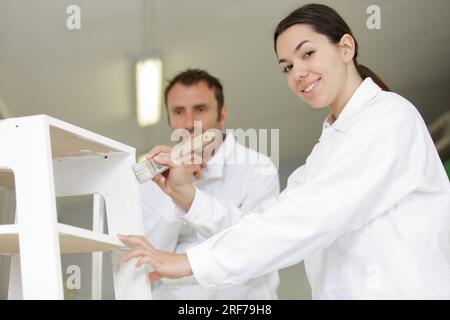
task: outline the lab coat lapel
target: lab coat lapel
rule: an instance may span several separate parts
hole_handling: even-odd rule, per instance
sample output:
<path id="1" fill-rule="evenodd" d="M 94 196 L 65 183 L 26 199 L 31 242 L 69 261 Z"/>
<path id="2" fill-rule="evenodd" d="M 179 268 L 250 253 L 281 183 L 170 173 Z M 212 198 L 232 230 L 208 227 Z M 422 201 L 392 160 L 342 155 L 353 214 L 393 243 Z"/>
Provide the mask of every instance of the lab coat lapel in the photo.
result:
<path id="1" fill-rule="evenodd" d="M 338 118 L 331 126 L 335 129 L 345 133 L 351 128 L 355 120 L 357 120 L 358 116 L 382 90 L 378 85 L 374 83 L 370 77 L 365 79 L 354 93 L 342 111 Z M 329 116 L 325 121 L 329 125 Z M 324 125 L 325 128 L 325 122 Z"/>

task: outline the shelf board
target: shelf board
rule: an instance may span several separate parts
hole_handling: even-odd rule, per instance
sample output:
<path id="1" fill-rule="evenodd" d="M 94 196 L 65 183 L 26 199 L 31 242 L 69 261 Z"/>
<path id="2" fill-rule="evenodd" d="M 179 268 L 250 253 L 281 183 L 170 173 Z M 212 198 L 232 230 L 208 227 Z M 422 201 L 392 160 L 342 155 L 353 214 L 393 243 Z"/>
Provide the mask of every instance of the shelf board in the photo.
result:
<path id="1" fill-rule="evenodd" d="M 0 187 L 4 187 L 9 189 L 13 189 L 15 188 L 15 184 L 14 175 L 12 172 L 12 171 L 0 169 Z"/>
<path id="2" fill-rule="evenodd" d="M 76 134 L 56 127 L 50 126 L 50 130 L 52 150 L 52 158 L 75 157 L 90 155 L 106 155 L 114 153 L 120 153 L 120 150 L 111 147 L 100 143 L 88 138 L 80 136 Z"/>
<path id="3" fill-rule="evenodd" d="M 16 225 L 0 225 L 0 254 L 13 254 L 18 252 L 18 226 Z"/>
<path id="4" fill-rule="evenodd" d="M 124 250 L 127 248 L 115 237 L 68 225 L 62 224 L 58 224 L 58 228 L 61 253 L 79 253 Z M 0 254 L 9 255 L 19 253 L 18 229 L 18 225 L 0 225 Z"/>
<path id="5" fill-rule="evenodd" d="M 128 154 L 135 155 L 135 149 L 129 146 L 106 137 L 46 115 L 34 115 L 34 116 L 14 118 L 9 118 L 1 121 L 2 126 L 4 125 L 6 130 L 11 130 L 12 135 L 15 132 L 14 129 L 32 123 L 39 124 L 49 128 L 52 158 L 80 157 L 93 156 L 97 157 L 123 153 Z"/>

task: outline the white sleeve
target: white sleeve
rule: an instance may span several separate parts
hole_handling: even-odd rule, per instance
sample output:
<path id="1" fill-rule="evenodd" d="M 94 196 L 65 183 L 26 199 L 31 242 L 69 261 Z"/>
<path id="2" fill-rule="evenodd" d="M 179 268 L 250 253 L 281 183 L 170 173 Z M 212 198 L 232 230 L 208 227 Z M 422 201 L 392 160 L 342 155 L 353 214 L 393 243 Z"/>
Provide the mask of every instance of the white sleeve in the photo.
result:
<path id="1" fill-rule="evenodd" d="M 236 224 L 186 252 L 195 277 L 201 286 L 208 290 L 220 289 L 243 283 L 272 271 L 297 263 L 312 253 L 323 250 L 339 237 L 362 227 L 377 218 L 420 185 L 424 160 L 424 137 L 416 119 L 409 113 L 394 114 L 381 126 L 374 123 L 348 135 L 342 145 L 329 157 L 319 173 L 314 179 L 283 194 L 281 200 L 262 214 L 251 214 L 244 217 Z M 202 210 L 201 203 L 196 209 Z"/>
<path id="2" fill-rule="evenodd" d="M 180 216 L 199 233 L 204 237 L 208 238 L 229 227 L 235 224 L 246 214 L 250 211 L 260 210 L 265 207 L 274 202 L 279 193 L 279 180 L 277 171 L 273 164 L 270 162 L 271 170 L 255 168 L 249 174 L 252 176 L 247 178 L 250 180 L 243 202 L 239 208 L 231 204 L 225 205 L 217 199 L 196 188 L 196 195 L 189 211 L 184 214 L 180 209 Z"/>
<path id="3" fill-rule="evenodd" d="M 183 223 L 179 217 L 175 206 L 172 202 L 159 188 L 152 180 L 141 186 L 140 192 L 141 196 L 142 211 L 144 224 L 145 235 L 150 242 L 156 248 L 164 251 L 175 252 L 181 227 Z"/>

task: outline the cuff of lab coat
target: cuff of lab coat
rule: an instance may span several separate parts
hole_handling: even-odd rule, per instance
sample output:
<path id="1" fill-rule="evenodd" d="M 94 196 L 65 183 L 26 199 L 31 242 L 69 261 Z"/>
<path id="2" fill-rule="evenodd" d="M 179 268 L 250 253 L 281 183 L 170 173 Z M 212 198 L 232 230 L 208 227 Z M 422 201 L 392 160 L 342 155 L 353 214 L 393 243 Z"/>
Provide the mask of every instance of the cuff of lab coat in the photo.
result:
<path id="1" fill-rule="evenodd" d="M 181 286 L 194 285 L 198 285 L 198 283 L 195 278 L 194 276 L 189 276 L 187 277 L 186 277 L 178 279 L 164 279 L 166 278 L 161 279 L 161 282 L 166 285 L 173 286 Z"/>
<path id="2" fill-rule="evenodd" d="M 181 208 L 177 207 L 178 213 L 182 219 L 186 221 L 189 224 L 194 225 L 198 225 L 206 223 L 211 216 L 210 199 L 208 195 L 202 191 L 195 187 L 196 191 L 195 192 L 195 196 L 189 211 L 184 214 Z"/>
<path id="3" fill-rule="evenodd" d="M 211 259 L 208 259 L 207 249 L 204 245 L 200 244 L 200 245 L 190 248 L 186 252 L 190 265 L 192 271 L 195 278 L 200 286 L 204 289 L 209 292 L 213 291 L 217 289 L 217 285 L 215 283 L 218 281 L 217 276 L 214 271 L 215 269 L 213 265 L 211 265 Z"/>

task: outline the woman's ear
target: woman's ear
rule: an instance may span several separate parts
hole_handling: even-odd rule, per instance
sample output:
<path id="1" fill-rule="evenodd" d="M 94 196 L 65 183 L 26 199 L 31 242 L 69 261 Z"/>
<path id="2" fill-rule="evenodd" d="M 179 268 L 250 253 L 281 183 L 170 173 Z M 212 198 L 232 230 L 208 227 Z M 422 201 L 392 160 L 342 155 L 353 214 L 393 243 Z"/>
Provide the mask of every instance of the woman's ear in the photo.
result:
<path id="1" fill-rule="evenodd" d="M 342 56 L 345 62 L 347 63 L 353 61 L 354 55 L 355 57 L 356 46 L 354 38 L 350 35 L 348 34 L 344 34 L 346 35 L 343 35 L 339 43 L 339 47 L 341 48 Z"/>

